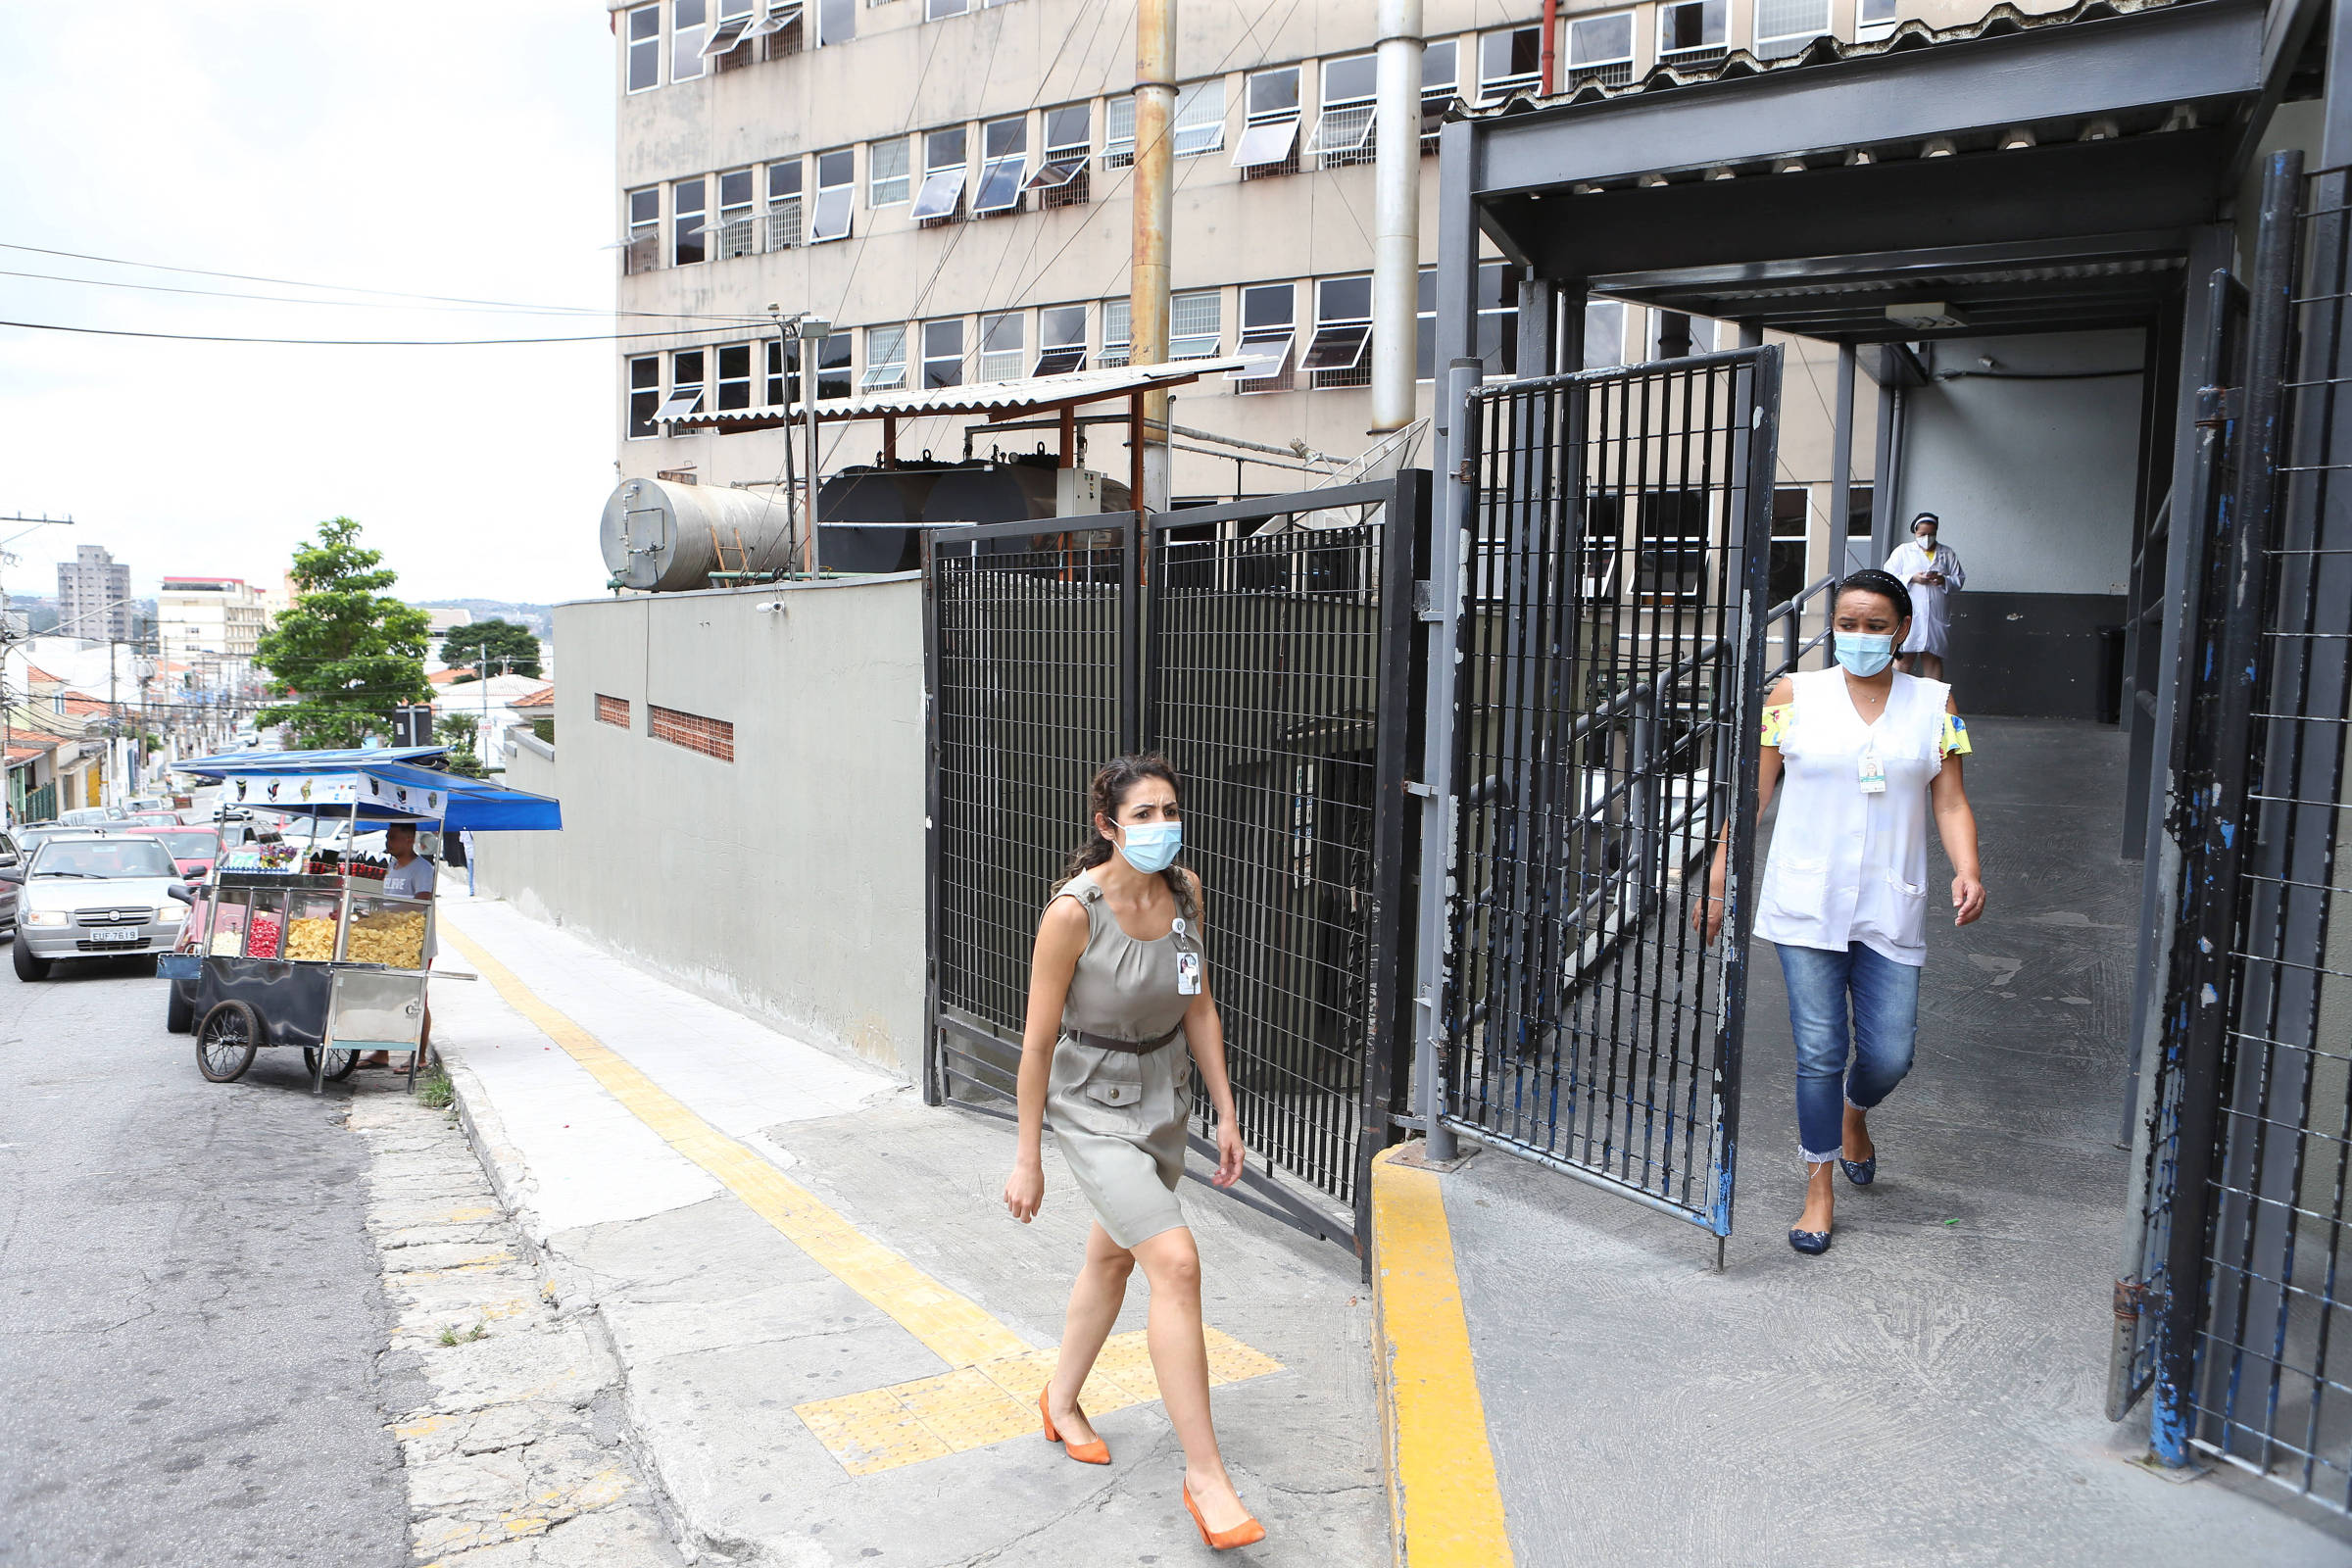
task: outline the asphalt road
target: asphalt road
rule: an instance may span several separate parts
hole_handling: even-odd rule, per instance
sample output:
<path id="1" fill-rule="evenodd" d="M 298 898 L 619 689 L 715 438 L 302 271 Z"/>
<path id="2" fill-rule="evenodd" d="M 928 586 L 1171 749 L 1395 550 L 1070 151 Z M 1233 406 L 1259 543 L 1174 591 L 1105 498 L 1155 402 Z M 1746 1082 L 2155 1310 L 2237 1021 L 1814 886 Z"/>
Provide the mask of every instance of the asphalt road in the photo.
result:
<path id="1" fill-rule="evenodd" d="M 200 1078 L 190 1039 L 163 1029 L 163 983 L 122 960 L 57 967 L 47 982 L 0 981 L 0 1564 L 21 1568 L 115 1564 L 175 1568 L 254 1563 L 368 1568 L 408 1564 L 406 1492 L 396 1443 L 385 1429 L 387 1314 L 364 1219 L 364 1145 L 340 1123 L 345 1102 L 336 1085 L 315 1101 L 297 1053 L 264 1051 L 239 1084 L 215 1086 Z"/>

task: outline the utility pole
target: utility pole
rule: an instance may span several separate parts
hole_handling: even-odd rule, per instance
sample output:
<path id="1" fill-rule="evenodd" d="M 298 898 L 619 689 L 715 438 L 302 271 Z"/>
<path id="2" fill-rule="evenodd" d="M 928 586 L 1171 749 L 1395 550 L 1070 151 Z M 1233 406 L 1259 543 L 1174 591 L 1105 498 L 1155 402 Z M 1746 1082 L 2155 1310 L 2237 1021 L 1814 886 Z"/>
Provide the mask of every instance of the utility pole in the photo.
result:
<path id="1" fill-rule="evenodd" d="M 1373 287 L 1372 376 L 1372 432 L 1401 429 L 1414 418 L 1417 342 L 1423 0 L 1379 0 L 1375 143 L 1376 229 Z"/>
<path id="2" fill-rule="evenodd" d="M 1131 366 L 1165 364 L 1168 357 L 1170 278 L 1169 247 L 1172 206 L 1176 0 L 1138 0 L 1131 274 Z M 1170 503 L 1169 394 L 1154 390 L 1137 403 L 1142 414 L 1130 435 L 1141 451 L 1145 494 L 1131 500 L 1138 510 L 1164 510 Z"/>

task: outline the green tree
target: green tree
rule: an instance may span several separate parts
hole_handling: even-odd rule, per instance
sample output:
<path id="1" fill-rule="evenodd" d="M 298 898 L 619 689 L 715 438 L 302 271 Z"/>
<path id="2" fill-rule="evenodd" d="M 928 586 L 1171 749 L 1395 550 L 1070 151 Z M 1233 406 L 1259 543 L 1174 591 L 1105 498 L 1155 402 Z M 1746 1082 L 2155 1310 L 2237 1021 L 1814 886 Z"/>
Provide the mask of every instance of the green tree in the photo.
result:
<path id="1" fill-rule="evenodd" d="M 260 714 L 260 724 L 286 724 L 291 745 L 302 749 L 352 747 L 364 744 L 370 733 L 387 734 L 397 706 L 430 699 L 422 662 L 429 635 L 429 615 L 387 594 L 398 574 L 381 566 L 382 553 L 360 545 L 361 524 L 345 516 L 319 523 L 315 537 L 296 548 L 291 572 L 299 596 L 260 643 L 257 659 L 273 675 L 273 695 L 292 699 Z"/>
<path id="2" fill-rule="evenodd" d="M 538 679 L 542 671 L 539 642 L 527 626 L 497 617 L 454 628 L 442 640 L 442 659 L 451 665 L 470 665 L 482 676 L 505 672 Z"/>
<path id="3" fill-rule="evenodd" d="M 451 713 L 441 717 L 436 724 L 436 736 L 449 747 L 447 760 L 450 771 L 461 776 L 479 778 L 486 776 L 486 770 L 477 754 L 478 721 L 473 715 Z"/>

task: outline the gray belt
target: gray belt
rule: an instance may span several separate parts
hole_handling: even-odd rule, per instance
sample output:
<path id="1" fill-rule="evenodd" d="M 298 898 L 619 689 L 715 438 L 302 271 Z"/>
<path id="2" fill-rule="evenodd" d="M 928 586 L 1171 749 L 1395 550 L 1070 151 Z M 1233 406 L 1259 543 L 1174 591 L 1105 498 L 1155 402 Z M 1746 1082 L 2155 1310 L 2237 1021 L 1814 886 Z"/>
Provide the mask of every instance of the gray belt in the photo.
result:
<path id="1" fill-rule="evenodd" d="M 1062 1034 L 1082 1046 L 1121 1054 L 1143 1054 L 1158 1049 L 1174 1041 L 1182 1032 L 1183 1026 L 1181 1022 L 1161 1037 L 1148 1041 L 1129 1041 L 1065 1027 Z"/>

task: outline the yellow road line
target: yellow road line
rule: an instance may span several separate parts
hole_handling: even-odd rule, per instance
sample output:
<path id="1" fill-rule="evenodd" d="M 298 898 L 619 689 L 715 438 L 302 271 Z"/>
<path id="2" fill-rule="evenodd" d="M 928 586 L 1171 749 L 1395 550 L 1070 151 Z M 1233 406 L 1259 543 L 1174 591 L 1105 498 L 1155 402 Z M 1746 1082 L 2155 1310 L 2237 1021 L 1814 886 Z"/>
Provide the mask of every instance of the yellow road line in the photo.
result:
<path id="1" fill-rule="evenodd" d="M 682 1154 L 703 1168 L 804 1251 L 897 1322 L 952 1367 L 959 1368 L 1031 1350 L 1030 1344 L 974 1302 L 935 1281 L 903 1257 L 861 1234 L 848 1221 L 759 1154 L 719 1132 L 601 1041 L 541 999 L 486 951 L 445 921 L 440 929 L 506 1002 L 577 1061 L 616 1100 Z"/>
<path id="2" fill-rule="evenodd" d="M 1469 1339 L 1439 1176 L 1425 1169 L 1395 1163 L 1401 1149 L 1383 1153 L 1374 1163 L 1372 1200 L 1374 1286 L 1392 1507 L 1398 1559 L 1412 1568 L 1496 1568 L 1513 1562 Z"/>

